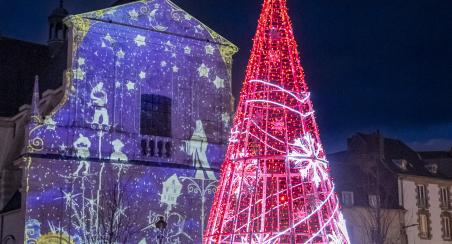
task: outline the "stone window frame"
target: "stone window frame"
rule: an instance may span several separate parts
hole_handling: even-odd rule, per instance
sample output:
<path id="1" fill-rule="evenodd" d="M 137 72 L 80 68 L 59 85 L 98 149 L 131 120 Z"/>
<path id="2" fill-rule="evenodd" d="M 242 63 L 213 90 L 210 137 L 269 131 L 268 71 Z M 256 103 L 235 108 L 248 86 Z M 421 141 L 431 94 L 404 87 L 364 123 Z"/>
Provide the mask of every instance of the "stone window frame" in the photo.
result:
<path id="1" fill-rule="evenodd" d="M 443 210 L 450 210 L 451 208 L 451 197 L 450 186 L 443 185 L 439 185 L 439 198 L 440 208 Z M 442 189 L 446 189 L 447 195 L 447 205 L 445 205 L 443 204 Z"/>
<path id="2" fill-rule="evenodd" d="M 440 216 L 441 218 L 441 231 L 443 240 L 447 241 L 451 241 L 452 239 L 452 216 L 449 212 L 445 211 L 443 211 Z M 445 235 L 445 227 L 444 218 L 447 217 L 448 217 L 449 221 L 449 235 L 447 238 Z"/>
<path id="3" fill-rule="evenodd" d="M 415 187 L 416 195 L 416 206 L 421 209 L 429 209 L 430 205 L 429 197 L 428 184 L 426 184 L 416 183 L 416 189 Z M 419 190 L 418 190 L 420 186 L 423 186 L 424 188 L 425 201 L 425 205 L 421 205 L 420 203 L 421 199 L 420 200 Z"/>
<path id="4" fill-rule="evenodd" d="M 352 191 L 342 191 L 341 194 L 341 201 L 343 206 L 346 207 L 350 207 L 354 206 L 354 192 Z M 350 204 L 347 204 L 346 201 L 343 201 L 347 198 L 343 197 L 348 194 L 350 196 L 351 202 Z"/>
<path id="5" fill-rule="evenodd" d="M 419 209 L 417 213 L 418 219 L 418 237 L 421 239 L 427 240 L 431 240 L 432 238 L 432 228 L 431 215 L 429 211 L 425 209 Z M 427 233 L 423 233 L 421 229 L 421 215 L 426 215 L 427 221 Z"/>

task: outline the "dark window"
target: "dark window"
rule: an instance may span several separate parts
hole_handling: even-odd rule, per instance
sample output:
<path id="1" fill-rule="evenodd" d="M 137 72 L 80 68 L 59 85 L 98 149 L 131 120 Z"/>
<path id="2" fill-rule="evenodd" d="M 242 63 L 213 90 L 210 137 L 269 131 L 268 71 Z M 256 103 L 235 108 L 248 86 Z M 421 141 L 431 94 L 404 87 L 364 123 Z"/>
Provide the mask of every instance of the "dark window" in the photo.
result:
<path id="1" fill-rule="evenodd" d="M 166 97 L 157 95 L 150 94 L 146 94 L 141 96 L 141 114 L 140 133 L 144 135 L 151 135 L 167 137 L 171 137 L 171 99 Z"/>

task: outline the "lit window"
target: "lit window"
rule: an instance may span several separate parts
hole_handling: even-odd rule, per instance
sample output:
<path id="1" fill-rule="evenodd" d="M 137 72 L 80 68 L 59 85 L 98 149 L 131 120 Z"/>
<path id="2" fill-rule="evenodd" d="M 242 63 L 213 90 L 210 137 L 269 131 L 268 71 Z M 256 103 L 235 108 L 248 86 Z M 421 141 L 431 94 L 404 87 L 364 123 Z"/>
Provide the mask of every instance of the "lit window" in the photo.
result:
<path id="1" fill-rule="evenodd" d="M 166 137 L 171 137 L 171 99 L 166 97 L 152 94 L 145 94 L 141 96 L 141 107 L 140 130 L 140 134 L 145 135 L 150 135 Z"/>
<path id="2" fill-rule="evenodd" d="M 424 185 L 417 185 L 418 203 L 418 207 L 421 208 L 427 208 L 427 201 L 426 186 Z"/>
<path id="3" fill-rule="evenodd" d="M 349 207 L 354 205 L 354 197 L 353 192 L 347 191 L 343 191 L 342 194 L 342 202 L 344 206 L 348 206 Z"/>
<path id="4" fill-rule="evenodd" d="M 369 197 L 369 206 L 373 208 L 377 208 L 378 207 L 380 203 L 380 199 L 378 195 L 371 194 L 367 197 Z"/>
<path id="5" fill-rule="evenodd" d="M 448 187 L 441 187 L 440 190 L 441 203 L 441 207 L 445 209 L 448 209 L 450 205 L 449 204 L 449 191 Z"/>
<path id="6" fill-rule="evenodd" d="M 420 237 L 424 239 L 429 237 L 429 227 L 428 218 L 427 214 L 423 213 L 422 212 L 419 216 L 419 225 Z"/>
<path id="7" fill-rule="evenodd" d="M 452 239 L 452 235 L 451 220 L 450 215 L 447 214 L 442 216 L 442 223 L 443 235 L 443 239 L 447 239 L 448 240 Z"/>

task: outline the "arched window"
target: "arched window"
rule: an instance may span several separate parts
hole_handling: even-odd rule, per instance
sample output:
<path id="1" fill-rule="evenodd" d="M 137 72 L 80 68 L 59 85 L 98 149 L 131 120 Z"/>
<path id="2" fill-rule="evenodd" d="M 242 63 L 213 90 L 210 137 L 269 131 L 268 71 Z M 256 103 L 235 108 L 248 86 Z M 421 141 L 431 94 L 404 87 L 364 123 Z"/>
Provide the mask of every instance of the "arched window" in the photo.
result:
<path id="1" fill-rule="evenodd" d="M 166 137 L 171 137 L 171 99 L 167 97 L 162 96 L 153 94 L 145 94 L 141 96 L 141 107 L 140 130 L 140 134 L 145 135 L 150 135 Z"/>
<path id="2" fill-rule="evenodd" d="M 16 244 L 16 239 L 13 235 L 9 235 L 5 237 L 4 237 L 2 242 L 0 243 L 9 244 Z"/>

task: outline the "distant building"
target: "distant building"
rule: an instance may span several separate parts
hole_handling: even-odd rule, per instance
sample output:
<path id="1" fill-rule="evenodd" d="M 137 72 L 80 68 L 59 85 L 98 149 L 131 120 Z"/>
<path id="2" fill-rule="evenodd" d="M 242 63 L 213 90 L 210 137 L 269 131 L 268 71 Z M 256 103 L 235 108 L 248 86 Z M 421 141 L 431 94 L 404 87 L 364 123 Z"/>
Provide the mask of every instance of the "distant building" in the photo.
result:
<path id="1" fill-rule="evenodd" d="M 450 173 L 451 161 L 447 161 L 449 152 L 421 153 L 416 152 L 400 140 L 385 138 L 379 134 L 363 134 L 359 133 L 348 139 L 348 146 L 346 151 L 333 154 L 328 157 L 332 163 L 332 174 L 336 179 L 337 191 L 344 207 L 344 213 L 352 243 L 390 243 L 450 243 L 452 239 L 451 205 L 450 190 L 452 186 L 452 179 Z M 431 155 L 442 155 L 437 157 Z"/>
<path id="2" fill-rule="evenodd" d="M 13 238 L 19 243 L 51 243 L 57 239 L 67 243 L 100 243 L 107 237 L 115 238 L 115 243 L 155 243 L 158 232 L 154 224 L 162 215 L 168 224 L 163 237 L 170 243 L 200 243 L 216 185 L 219 171 L 224 155 L 233 112 L 231 85 L 232 56 L 237 52 L 237 47 L 168 0 L 150 0 L 135 2 L 64 18 L 65 25 L 60 25 L 50 16 L 49 46 L 57 45 L 56 38 L 68 38 L 66 58 L 63 64 L 68 68 L 57 77 L 64 77 L 58 89 L 44 92 L 40 99 L 39 86 L 44 81 L 35 82 L 31 105 L 22 106 L 17 116 L 0 119 L 0 166 L 1 218 L 9 223 L 0 232 L 0 238 Z M 59 7 L 53 14 L 60 17 L 65 12 Z M 33 78 L 25 80 L 32 84 Z M 115 229 L 114 234 L 106 230 Z"/>
<path id="3" fill-rule="evenodd" d="M 48 18 L 49 29 L 47 45 L 18 40 L 0 35 L 0 98 L 0 117 L 11 117 L 18 113 L 18 109 L 24 104 L 30 104 L 33 87 L 33 80 L 35 75 L 39 75 L 41 79 L 41 93 L 46 90 L 51 89 L 56 89 L 62 85 L 63 75 L 64 71 L 67 67 L 67 29 L 62 20 L 68 15 L 68 11 L 61 5 L 52 11 Z"/>

